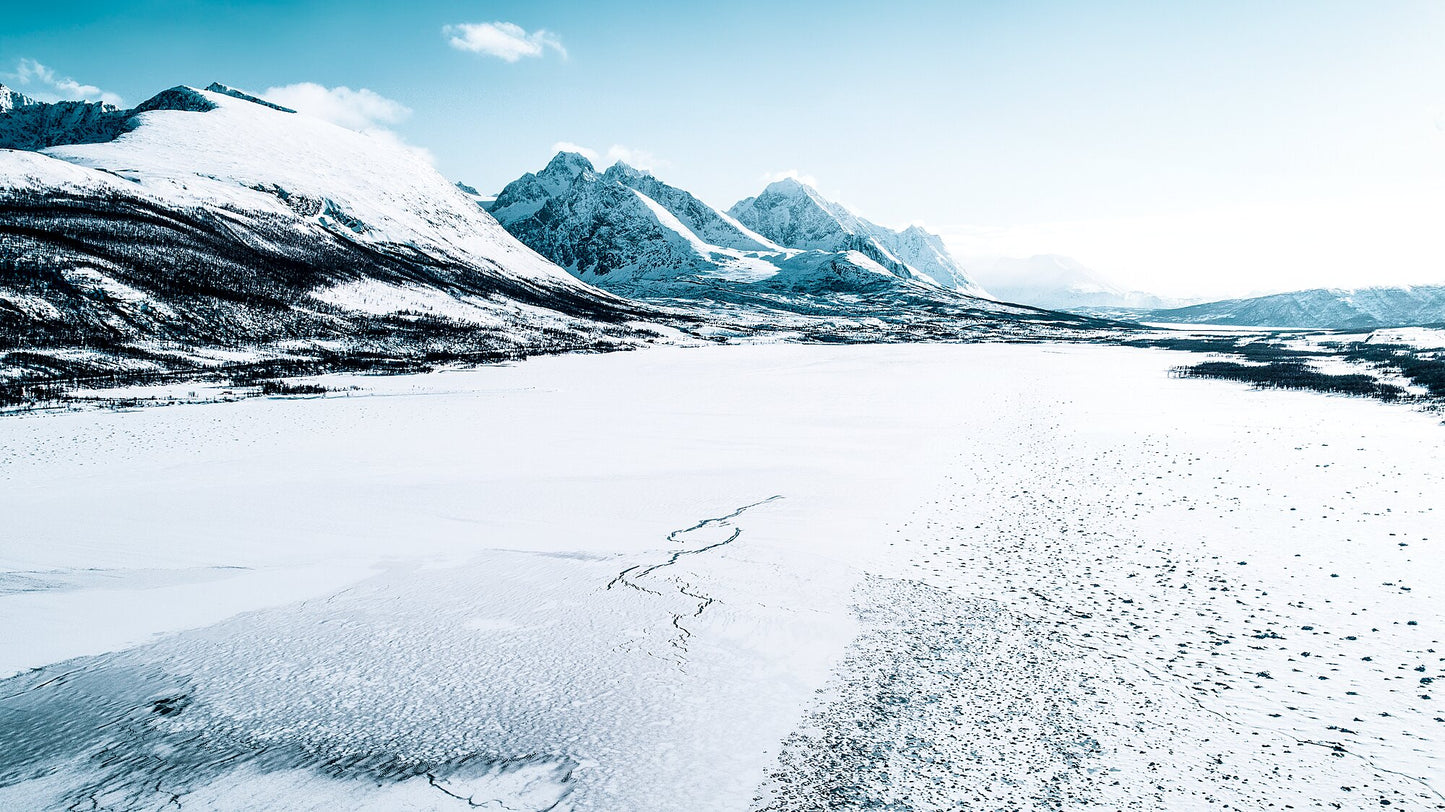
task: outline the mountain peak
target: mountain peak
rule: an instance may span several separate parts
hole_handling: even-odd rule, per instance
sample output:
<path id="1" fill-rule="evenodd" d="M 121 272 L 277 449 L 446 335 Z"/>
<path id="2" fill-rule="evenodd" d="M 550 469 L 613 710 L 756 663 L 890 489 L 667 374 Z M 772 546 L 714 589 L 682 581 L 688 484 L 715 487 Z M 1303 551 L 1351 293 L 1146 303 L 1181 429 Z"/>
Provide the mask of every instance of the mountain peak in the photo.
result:
<path id="1" fill-rule="evenodd" d="M 133 109 L 132 113 L 140 113 L 161 110 L 189 112 L 210 112 L 218 107 L 200 91 L 194 88 L 182 85 L 162 91 Z"/>
<path id="2" fill-rule="evenodd" d="M 296 113 L 295 110 L 270 102 L 258 97 L 217 82 L 212 83 L 204 89 L 208 92 L 218 93 L 254 103 L 279 111 L 289 113 Z"/>
<path id="3" fill-rule="evenodd" d="M 32 106 L 39 103 L 29 97 L 0 83 L 0 112 L 5 112 L 18 107 L 23 107 Z"/>
<path id="4" fill-rule="evenodd" d="M 811 186 L 793 177 L 785 177 L 771 183 L 765 188 L 765 192 L 771 192 L 794 196 L 801 194 L 817 195 L 816 190 Z"/>
<path id="5" fill-rule="evenodd" d="M 651 177 L 650 173 L 636 168 L 618 159 L 603 175 L 610 177 L 640 178 Z"/>
<path id="6" fill-rule="evenodd" d="M 562 151 L 557 153 L 547 165 L 541 174 L 564 174 L 574 177 L 588 171 L 595 171 L 595 167 L 587 157 L 575 152 Z"/>
<path id="7" fill-rule="evenodd" d="M 903 279 L 926 281 L 944 288 L 974 294 L 983 292 L 967 277 L 939 239 L 916 225 L 899 232 L 871 223 L 823 196 L 813 187 L 795 177 L 785 177 L 770 183 L 759 196 L 740 201 L 727 212 L 747 228 L 782 246 L 801 250 L 856 251 Z"/>

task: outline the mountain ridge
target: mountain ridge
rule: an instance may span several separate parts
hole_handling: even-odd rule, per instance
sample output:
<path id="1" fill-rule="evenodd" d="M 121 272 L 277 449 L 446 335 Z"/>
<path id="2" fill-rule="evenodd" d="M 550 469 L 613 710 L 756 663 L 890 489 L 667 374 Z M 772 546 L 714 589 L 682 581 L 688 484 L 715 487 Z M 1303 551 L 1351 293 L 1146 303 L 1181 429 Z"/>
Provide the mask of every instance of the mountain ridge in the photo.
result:
<path id="1" fill-rule="evenodd" d="M 974 295 L 985 295 L 982 288 L 974 283 L 951 256 L 940 238 L 914 225 L 899 232 L 870 222 L 820 194 L 815 188 L 794 178 L 784 178 L 769 184 L 759 195 L 739 200 L 727 213 L 749 228 L 782 246 L 798 249 L 834 251 L 859 251 L 902 278 L 927 281 L 941 287 Z"/>
<path id="2" fill-rule="evenodd" d="M 1414 285 L 1410 286 L 1374 286 L 1358 288 L 1315 288 L 1270 295 L 1213 301 L 1178 308 L 1156 309 L 1130 314 L 1145 320 L 1159 322 L 1288 328 L 1349 330 L 1445 324 L 1445 285 Z"/>
<path id="3" fill-rule="evenodd" d="M 833 222 L 821 239 L 804 239 L 793 233 L 762 234 L 734 215 L 716 210 L 688 192 L 620 161 L 600 173 L 584 155 L 560 151 L 542 170 L 526 173 L 505 187 L 486 208 L 516 237 L 584 280 L 631 296 L 666 297 L 707 294 L 709 288 L 749 285 L 797 291 L 821 291 L 901 285 L 973 294 L 975 285 L 959 291 L 915 269 L 882 244 L 883 238 L 895 242 L 895 250 L 919 263 L 956 267 L 940 239 L 916 227 L 893 233 L 867 223 L 809 188 L 790 180 L 771 185 L 770 190 L 808 198 L 814 208 Z M 733 211 L 749 211 L 740 203 Z"/>

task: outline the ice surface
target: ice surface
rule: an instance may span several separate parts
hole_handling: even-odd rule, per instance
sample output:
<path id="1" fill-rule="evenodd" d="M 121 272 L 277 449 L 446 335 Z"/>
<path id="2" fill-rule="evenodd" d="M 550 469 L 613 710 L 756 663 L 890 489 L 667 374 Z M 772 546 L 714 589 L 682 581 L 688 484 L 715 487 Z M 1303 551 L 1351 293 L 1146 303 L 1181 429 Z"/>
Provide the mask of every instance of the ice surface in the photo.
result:
<path id="1" fill-rule="evenodd" d="M 1168 377 L 1180 354 L 1098 346 L 765 346 L 540 358 L 512 366 L 394 378 L 331 377 L 353 395 L 0 420 L 0 515 L 4 515 L 1 663 L 15 676 L 0 687 L 0 808 L 155 809 L 174 801 L 198 809 L 416 808 L 613 809 L 1175 809 L 1440 807 L 1445 549 L 1438 503 L 1445 438 L 1437 418 L 1397 405 Z"/>

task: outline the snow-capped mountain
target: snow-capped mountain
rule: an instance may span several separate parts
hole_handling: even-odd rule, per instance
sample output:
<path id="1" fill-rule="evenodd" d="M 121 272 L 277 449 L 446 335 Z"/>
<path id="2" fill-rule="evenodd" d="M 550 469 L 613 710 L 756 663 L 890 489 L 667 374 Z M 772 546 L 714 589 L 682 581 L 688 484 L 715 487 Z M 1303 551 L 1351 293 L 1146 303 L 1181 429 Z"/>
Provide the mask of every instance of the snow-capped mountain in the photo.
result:
<path id="1" fill-rule="evenodd" d="M 638 170 L 619 160 L 604 173 L 605 177 L 634 189 L 661 205 L 702 240 L 709 244 L 745 251 L 782 251 L 782 247 L 748 229 L 732 217 L 709 206 L 687 192 L 662 182 L 649 173 Z"/>
<path id="2" fill-rule="evenodd" d="M 41 104 L 7 91 L 0 128 L 0 267 L 19 271 L 0 275 L 0 351 L 26 346 L 25 362 L 12 352 L 0 366 L 0 374 L 13 375 L 47 364 L 86 368 L 79 355 L 139 358 L 141 367 L 166 368 L 181 361 L 161 354 L 156 341 L 184 347 L 221 346 L 261 356 L 323 346 L 332 354 L 408 345 L 412 350 L 487 351 L 556 343 L 586 344 L 602 333 L 622 334 L 628 329 L 604 326 L 634 318 L 638 308 L 583 284 L 512 237 L 471 199 L 407 149 L 300 114 L 223 86 L 172 88 L 131 110 L 81 102 Z"/>
<path id="3" fill-rule="evenodd" d="M 793 178 L 785 178 L 769 185 L 760 195 L 739 201 L 727 212 L 738 222 L 778 244 L 789 248 L 831 251 L 858 251 L 903 278 L 924 281 L 944 288 L 982 296 L 983 290 L 973 283 L 950 255 L 939 238 L 916 226 L 898 232 L 872 223 L 824 197 L 812 187 Z"/>
<path id="4" fill-rule="evenodd" d="M 581 279 L 620 294 L 656 301 L 689 315 L 705 334 L 738 335 L 757 330 L 816 341 L 890 341 L 973 336 L 989 333 L 1036 334 L 1098 328 L 1092 320 L 1003 303 L 969 294 L 977 289 L 965 280 L 966 290 L 945 287 L 916 268 L 957 268 L 937 237 L 915 228 L 895 233 L 867 225 L 824 200 L 834 218 L 833 238 L 808 241 L 789 233 L 791 246 L 707 205 L 689 193 L 621 162 L 600 173 L 583 155 L 562 152 L 538 172 L 526 174 L 506 186 L 490 204 L 475 196 L 510 232 Z M 874 230 L 868 238 L 836 239 L 838 221 Z"/>
<path id="5" fill-rule="evenodd" d="M 38 104 L 36 101 L 0 83 L 0 113 L 7 113 L 18 107 L 29 107 Z"/>
<path id="6" fill-rule="evenodd" d="M 1146 309 L 1176 306 L 1186 303 L 1136 291 L 1128 291 L 1118 287 L 1096 272 L 1071 257 L 1046 253 L 1026 258 L 1016 257 L 979 258 L 970 263 L 975 280 L 1000 300 L 1059 310 L 1095 310 L 1101 308 L 1123 308 Z"/>
<path id="7" fill-rule="evenodd" d="M 865 254 L 852 250 L 797 250 L 780 247 L 688 193 L 621 162 L 601 173 L 581 154 L 561 152 L 539 172 L 527 174 L 506 186 L 487 209 L 517 238 L 583 280 L 628 295 L 650 297 L 697 296 L 740 285 L 808 291 L 917 283 L 903 278 Z"/>
<path id="8" fill-rule="evenodd" d="M 622 164 L 600 174 L 582 156 L 562 154 L 542 171 L 522 177 L 492 201 L 442 177 L 412 149 L 316 119 L 217 83 L 203 90 L 179 85 L 129 110 L 88 102 L 41 103 L 0 87 L 0 405 L 37 380 L 140 380 L 159 373 L 200 374 L 219 369 L 329 369 L 422 364 L 519 352 L 634 346 L 663 336 L 646 324 L 668 323 L 699 335 L 779 334 L 829 340 L 905 340 L 925 335 L 952 338 L 998 328 L 1020 333 L 1089 329 L 1091 322 L 976 299 L 881 263 L 861 250 L 808 250 L 784 247 L 676 188 Z M 632 296 L 666 298 L 668 310 L 612 295 L 587 281 Z M 913 255 L 925 257 L 938 246 L 917 234 Z"/>
<path id="9" fill-rule="evenodd" d="M 1210 302 L 1179 308 L 1153 310 L 1142 316 L 1148 320 L 1160 322 L 1319 329 L 1372 329 L 1384 327 L 1432 325 L 1445 324 L 1445 285 L 1435 286 L 1384 287 L 1353 289 L 1314 289 L 1250 298 Z"/>
<path id="10" fill-rule="evenodd" d="M 0 84 L 0 135 L 0 148 L 36 150 L 60 144 L 87 143 L 112 140 L 124 131 L 130 113 L 104 102 L 66 101 L 51 103 L 38 102 Z"/>

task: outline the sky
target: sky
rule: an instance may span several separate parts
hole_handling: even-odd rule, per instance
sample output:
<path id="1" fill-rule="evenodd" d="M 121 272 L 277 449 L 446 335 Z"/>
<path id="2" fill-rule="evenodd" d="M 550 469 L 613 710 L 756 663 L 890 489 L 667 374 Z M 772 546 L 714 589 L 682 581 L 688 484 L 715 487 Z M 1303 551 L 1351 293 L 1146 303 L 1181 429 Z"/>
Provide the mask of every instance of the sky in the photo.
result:
<path id="1" fill-rule="evenodd" d="M 188 2 L 76 0 L 8 9 L 0 34 L 0 81 L 38 98 L 89 98 L 133 106 L 166 87 L 220 81 L 426 151 L 442 174 L 492 193 L 570 144 L 606 163 L 621 157 L 723 209 L 780 176 L 796 174 L 870 220 L 896 227 L 917 223 L 939 233 L 965 262 L 995 255 L 1068 254 L 1122 286 L 1170 296 L 1234 296 L 1311 287 L 1445 282 L 1445 4 L 1435 0 L 971 2 L 967 0 L 651 2 Z"/>

